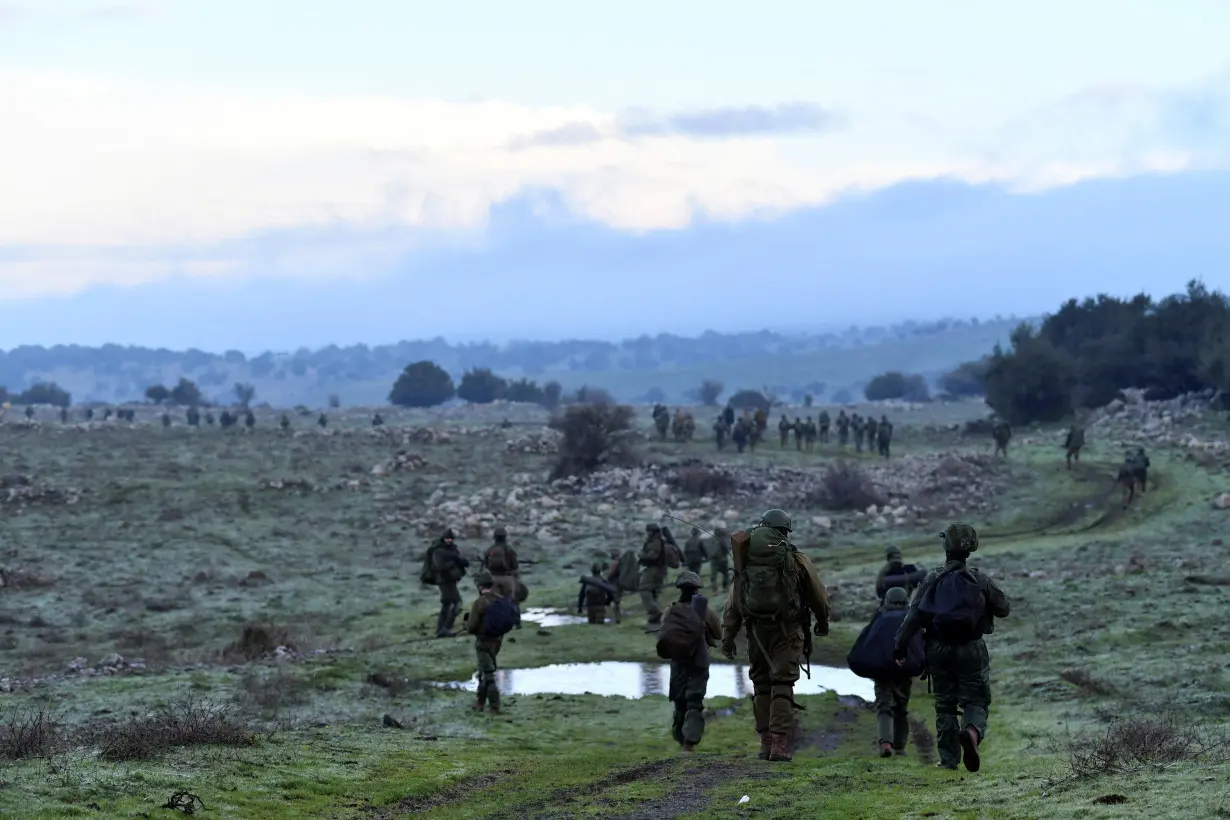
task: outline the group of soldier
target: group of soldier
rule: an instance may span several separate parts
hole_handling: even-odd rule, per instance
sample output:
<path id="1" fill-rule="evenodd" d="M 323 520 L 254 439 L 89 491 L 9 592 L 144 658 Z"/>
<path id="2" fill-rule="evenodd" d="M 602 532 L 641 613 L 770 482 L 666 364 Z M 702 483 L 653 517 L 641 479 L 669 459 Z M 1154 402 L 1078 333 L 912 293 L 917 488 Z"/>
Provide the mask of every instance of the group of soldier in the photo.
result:
<path id="1" fill-rule="evenodd" d="M 831 440 L 830 432 L 835 427 L 837 443 L 843 448 L 849 446 L 852 440 L 857 452 L 875 452 L 885 458 L 889 457 L 894 427 L 884 414 L 879 420 L 870 415 L 865 418 L 856 413 L 848 414 L 842 408 L 834 420 L 825 409 L 816 418 L 796 416 L 793 421 L 783 412 L 778 423 L 780 446 L 783 450 L 790 444 L 792 436 L 796 450 L 811 452 L 817 443 L 828 445 Z M 728 405 L 715 420 L 713 427 L 717 449 L 723 450 L 728 440 L 734 444 L 738 452 L 753 451 L 764 439 L 768 425 L 768 413 L 763 407 L 753 411 L 745 409 L 740 417 L 732 406 Z"/>
<path id="2" fill-rule="evenodd" d="M 605 624 L 607 607 L 614 605 L 614 622 L 621 622 L 623 594 L 637 591 L 645 608 L 647 633 L 657 633 L 660 656 L 668 634 L 693 636 L 685 654 L 670 656 L 669 698 L 673 706 L 672 735 L 686 753 L 693 751 L 702 739 L 711 649 L 718 648 L 726 659 L 735 660 L 739 635 L 745 636 L 754 726 L 760 742 L 758 757 L 770 761 L 792 760 L 795 719 L 794 687 L 811 655 L 811 639 L 828 635 L 830 608 L 827 592 L 813 563 L 791 543 L 792 523 L 789 514 L 775 508 L 764 513 L 756 526 L 733 533 L 718 527 L 708 540 L 695 527 L 681 549 L 667 526 L 649 523 L 641 549 L 611 550 L 609 564 L 595 563 L 581 584 L 577 610 L 587 610 L 589 624 Z M 921 668 L 934 687 L 939 768 L 954 770 L 963 762 L 970 772 L 978 771 L 990 704 L 989 658 L 983 636 L 993 633 L 995 619 L 1009 616 L 1006 594 L 991 578 L 966 564 L 979 544 L 974 527 L 958 521 L 940 533 L 946 558 L 943 567 L 929 572 L 903 562 L 901 550 L 891 545 L 874 584 L 880 605 L 859 640 L 873 630 L 891 637 L 881 648 L 880 674 L 874 677 L 878 751 L 883 758 L 904 753 L 909 732 L 908 709 L 913 678 Z M 501 704 L 495 674 L 503 633 L 520 625 L 516 607 L 528 594 L 518 577 L 521 565 L 502 527 L 496 528 L 475 580 L 479 593 L 466 620 L 466 632 L 475 637 L 478 681 L 474 710 L 498 712 Z M 470 563 L 460 555 L 451 529 L 427 551 L 423 580 L 441 587 L 437 636 L 450 636 L 462 602 L 457 586 Z M 720 620 L 702 593 L 701 568 L 710 563 L 710 584 L 727 592 Z M 660 598 L 670 569 L 680 568 L 674 584 L 680 597 L 664 611 Z M 963 614 L 972 627 L 965 632 L 951 631 Z"/>

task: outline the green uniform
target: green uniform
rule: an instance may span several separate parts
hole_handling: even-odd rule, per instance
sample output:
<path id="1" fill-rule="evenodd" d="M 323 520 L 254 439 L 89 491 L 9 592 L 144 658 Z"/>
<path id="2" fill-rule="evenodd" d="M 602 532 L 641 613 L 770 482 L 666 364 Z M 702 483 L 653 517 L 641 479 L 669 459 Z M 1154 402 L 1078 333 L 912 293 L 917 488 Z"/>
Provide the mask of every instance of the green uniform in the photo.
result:
<path id="1" fill-rule="evenodd" d="M 494 589 L 502 596 L 515 599 L 517 592 L 517 581 L 519 574 L 519 565 L 515 550 L 507 543 L 506 535 L 497 534 L 492 544 L 488 549 L 483 562 L 486 569 L 492 574 Z"/>
<path id="2" fill-rule="evenodd" d="M 683 551 L 684 562 L 687 569 L 699 575 L 702 565 L 709 558 L 699 530 L 694 530 L 685 543 Z"/>
<path id="3" fill-rule="evenodd" d="M 718 589 L 718 580 L 720 576 L 722 590 L 728 589 L 730 582 L 730 554 L 731 544 L 729 535 L 724 528 L 717 528 L 707 550 L 710 566 L 710 584 L 714 589 Z"/>
<path id="4" fill-rule="evenodd" d="M 464 576 L 466 563 L 460 554 L 456 546 L 441 539 L 432 551 L 432 558 L 440 594 L 441 607 L 437 624 L 437 637 L 444 637 L 451 634 L 457 616 L 461 610 L 462 599 L 457 585 Z"/>
<path id="5" fill-rule="evenodd" d="M 711 608 L 705 611 L 705 643 L 697 649 L 696 655 L 687 663 L 671 661 L 668 696 L 673 705 L 672 736 L 681 745 L 694 746 L 701 741 L 705 726 L 703 701 L 706 694 L 710 663 L 709 648 L 717 646 L 721 628 L 718 618 Z"/>
<path id="6" fill-rule="evenodd" d="M 479 678 L 477 692 L 477 708 L 481 708 L 485 705 L 496 711 L 500 708 L 500 695 L 496 678 L 498 654 L 502 645 L 502 637 L 487 637 L 482 634 L 484 612 L 491 602 L 500 596 L 493 589 L 482 593 L 474 602 L 467 623 L 467 632 L 475 637 L 477 668 Z"/>
<path id="7" fill-rule="evenodd" d="M 890 454 L 890 448 L 893 431 L 893 425 L 888 421 L 886 417 L 883 417 L 878 426 L 877 438 L 878 450 L 880 454 L 885 458 L 889 458 Z"/>
<path id="8" fill-rule="evenodd" d="M 667 569 L 666 562 L 666 546 L 659 529 L 648 532 L 646 541 L 637 560 L 642 567 L 639 580 L 639 592 L 646 611 L 649 626 L 655 626 L 661 623 L 662 611 L 660 603 L 660 595 L 666 580 Z"/>
<path id="9" fill-rule="evenodd" d="M 889 743 L 895 752 L 903 752 L 909 737 L 908 708 L 912 686 L 912 679 L 908 678 L 874 680 L 875 706 L 877 717 L 877 744 Z M 895 586 L 894 590 L 881 607 L 881 611 L 904 611 L 908 605 L 908 597 L 904 589 Z"/>

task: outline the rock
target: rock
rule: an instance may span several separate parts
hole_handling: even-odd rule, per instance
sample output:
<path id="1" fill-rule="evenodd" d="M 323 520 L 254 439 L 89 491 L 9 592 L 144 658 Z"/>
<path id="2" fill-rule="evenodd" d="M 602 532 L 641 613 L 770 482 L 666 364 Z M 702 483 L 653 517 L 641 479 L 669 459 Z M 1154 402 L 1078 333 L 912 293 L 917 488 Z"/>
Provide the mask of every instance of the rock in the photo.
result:
<path id="1" fill-rule="evenodd" d="M 124 666 L 125 662 L 123 657 L 117 653 L 111 653 L 103 658 L 99 663 L 99 667 L 108 668 L 118 668 Z"/>
<path id="2" fill-rule="evenodd" d="M 822 529 L 827 530 L 832 529 L 833 525 L 832 519 L 828 516 L 824 516 L 813 516 L 811 520 L 812 524 Z"/>
<path id="3" fill-rule="evenodd" d="M 1223 510 L 1230 509 L 1230 492 L 1223 492 L 1214 501 L 1215 508 Z"/>

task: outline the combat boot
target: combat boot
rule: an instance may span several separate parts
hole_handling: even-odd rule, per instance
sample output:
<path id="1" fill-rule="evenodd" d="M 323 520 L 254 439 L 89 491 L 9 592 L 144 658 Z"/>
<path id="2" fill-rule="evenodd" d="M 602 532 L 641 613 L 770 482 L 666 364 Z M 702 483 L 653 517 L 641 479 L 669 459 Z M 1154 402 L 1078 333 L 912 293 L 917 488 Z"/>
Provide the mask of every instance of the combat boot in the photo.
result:
<path id="1" fill-rule="evenodd" d="M 682 746 L 682 751 L 686 754 L 690 754 L 694 753 L 695 748 L 695 744 L 686 742 Z"/>
<path id="2" fill-rule="evenodd" d="M 771 736 L 768 731 L 760 733 L 760 749 L 757 758 L 763 760 L 769 760 L 772 746 L 771 741 Z"/>
<path id="3" fill-rule="evenodd" d="M 978 772 L 980 768 L 980 757 L 978 749 L 981 738 L 978 729 L 972 725 L 967 725 L 960 733 L 958 738 L 963 754 L 963 762 L 968 771 L 972 773 Z"/>
<path id="4" fill-rule="evenodd" d="M 495 714 L 499 714 L 501 711 L 499 705 L 491 704 L 493 705 L 488 705 L 487 710 L 490 713 Z"/>
<path id="5" fill-rule="evenodd" d="M 482 699 L 478 699 L 472 706 L 473 711 L 482 712 L 484 711 L 484 702 Z"/>
<path id="6" fill-rule="evenodd" d="M 792 761 L 792 755 L 789 746 L 789 735 L 782 733 L 771 733 L 770 750 L 768 759 L 771 761 Z"/>
<path id="7" fill-rule="evenodd" d="M 882 758 L 889 758 L 893 756 L 893 748 L 891 742 L 884 741 L 879 744 L 880 748 L 879 755 Z"/>

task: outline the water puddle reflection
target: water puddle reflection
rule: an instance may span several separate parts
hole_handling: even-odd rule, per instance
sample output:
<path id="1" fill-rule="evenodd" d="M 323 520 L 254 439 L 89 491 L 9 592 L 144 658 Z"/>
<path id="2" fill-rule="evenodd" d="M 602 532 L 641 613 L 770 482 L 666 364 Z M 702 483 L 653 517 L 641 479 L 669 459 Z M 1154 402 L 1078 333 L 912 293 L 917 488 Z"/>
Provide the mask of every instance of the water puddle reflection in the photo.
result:
<path id="1" fill-rule="evenodd" d="M 522 695 L 545 694 L 619 696 L 634 699 L 668 693 L 669 664 L 620 662 L 596 662 L 580 664 L 560 664 L 534 668 L 497 670 L 497 681 L 501 693 Z M 872 681 L 856 676 L 847 669 L 821 666 L 811 666 L 811 679 L 801 678 L 795 686 L 795 694 L 808 695 L 834 691 L 840 695 L 852 695 L 868 701 L 874 701 L 874 686 Z M 746 665 L 711 664 L 707 697 L 745 698 L 753 692 Z M 477 676 L 468 682 L 452 684 L 456 688 L 474 692 L 477 685 Z"/>
<path id="2" fill-rule="evenodd" d="M 562 610 L 547 608 L 528 608 L 521 611 L 521 618 L 523 622 L 531 622 L 536 624 L 541 628 L 551 628 L 572 625 L 587 624 L 587 618 L 580 616 L 569 614 Z"/>

